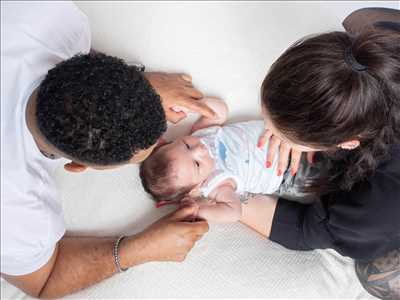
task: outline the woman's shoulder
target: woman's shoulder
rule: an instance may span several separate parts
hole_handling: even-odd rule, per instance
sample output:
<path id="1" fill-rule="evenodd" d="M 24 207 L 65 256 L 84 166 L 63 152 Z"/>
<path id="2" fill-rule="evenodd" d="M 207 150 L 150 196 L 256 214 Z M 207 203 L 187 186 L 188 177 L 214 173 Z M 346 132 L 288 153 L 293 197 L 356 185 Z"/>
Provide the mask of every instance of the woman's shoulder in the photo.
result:
<path id="1" fill-rule="evenodd" d="M 378 167 L 376 173 L 378 175 L 383 176 L 387 175 L 388 176 L 392 176 L 393 174 L 397 174 L 397 177 L 400 183 L 400 144 L 395 144 L 389 149 L 387 157 Z"/>
<path id="2" fill-rule="evenodd" d="M 389 208 L 393 205 L 400 209 L 400 144 L 397 144 L 391 147 L 386 159 L 382 161 L 372 175 L 365 179 L 357 183 L 348 191 L 339 191 L 325 195 L 321 199 L 329 205 L 331 204 L 338 205 L 353 206 L 361 208 L 372 207 L 378 208 L 384 206 Z"/>

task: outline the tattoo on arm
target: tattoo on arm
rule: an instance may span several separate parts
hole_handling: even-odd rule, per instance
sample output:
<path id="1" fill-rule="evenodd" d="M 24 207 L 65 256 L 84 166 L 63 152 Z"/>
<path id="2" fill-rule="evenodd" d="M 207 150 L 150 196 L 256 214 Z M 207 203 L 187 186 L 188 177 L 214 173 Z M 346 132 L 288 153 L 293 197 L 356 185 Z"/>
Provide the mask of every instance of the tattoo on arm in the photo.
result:
<path id="1" fill-rule="evenodd" d="M 369 262 L 360 261 L 356 261 L 355 266 L 357 275 L 362 285 L 370 294 L 379 298 L 391 300 L 400 299 L 400 248 L 395 250 L 394 250 L 381 257 Z"/>
<path id="2" fill-rule="evenodd" d="M 257 195 L 261 195 L 263 194 L 258 194 L 249 192 L 245 192 L 241 194 L 240 193 L 239 198 L 240 202 L 245 205 L 249 203 L 247 202 L 252 198 L 256 197 Z"/>

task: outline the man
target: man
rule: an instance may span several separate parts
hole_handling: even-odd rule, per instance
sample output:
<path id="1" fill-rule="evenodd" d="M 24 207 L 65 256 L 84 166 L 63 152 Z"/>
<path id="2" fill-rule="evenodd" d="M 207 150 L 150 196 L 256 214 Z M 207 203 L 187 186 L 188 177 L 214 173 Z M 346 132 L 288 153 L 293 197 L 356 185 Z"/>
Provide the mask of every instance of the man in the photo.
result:
<path id="1" fill-rule="evenodd" d="M 182 261 L 198 239 L 209 229 L 206 222 L 185 222 L 195 211 L 190 207 L 183 208 L 158 221 L 139 234 L 122 238 L 100 238 L 66 237 L 62 211 L 53 178 L 58 158 L 63 157 L 71 161 L 64 166 L 67 171 L 80 172 L 88 168 L 107 169 L 142 161 L 149 155 L 166 129 L 166 120 L 177 122 L 186 116 L 181 112 L 176 112 L 171 108 L 178 106 L 212 117 L 213 112 L 200 101 L 202 94 L 193 87 L 190 76 L 182 74 L 144 73 L 134 66 L 129 66 L 120 59 L 99 53 L 90 53 L 90 33 L 87 18 L 70 2 L 2 2 L 1 97 L 1 150 L 2 154 L 1 163 L 2 180 L 1 193 L 1 272 L 3 278 L 34 297 L 60 297 L 93 284 L 129 267 L 151 261 Z"/>

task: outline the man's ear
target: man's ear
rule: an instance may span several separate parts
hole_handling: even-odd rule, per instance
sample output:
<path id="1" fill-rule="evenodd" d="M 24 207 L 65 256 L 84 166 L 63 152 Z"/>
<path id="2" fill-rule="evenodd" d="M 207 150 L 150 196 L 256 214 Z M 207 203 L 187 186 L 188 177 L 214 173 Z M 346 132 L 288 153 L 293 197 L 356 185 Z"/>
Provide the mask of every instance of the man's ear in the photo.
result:
<path id="1" fill-rule="evenodd" d="M 360 141 L 358 140 L 352 140 L 345 142 L 338 145 L 338 147 L 343 148 L 341 149 L 352 150 L 356 148 L 360 145 Z"/>
<path id="2" fill-rule="evenodd" d="M 85 165 L 83 165 L 72 161 L 68 163 L 67 162 L 64 166 L 64 169 L 70 172 L 77 173 L 85 171 L 88 167 Z"/>

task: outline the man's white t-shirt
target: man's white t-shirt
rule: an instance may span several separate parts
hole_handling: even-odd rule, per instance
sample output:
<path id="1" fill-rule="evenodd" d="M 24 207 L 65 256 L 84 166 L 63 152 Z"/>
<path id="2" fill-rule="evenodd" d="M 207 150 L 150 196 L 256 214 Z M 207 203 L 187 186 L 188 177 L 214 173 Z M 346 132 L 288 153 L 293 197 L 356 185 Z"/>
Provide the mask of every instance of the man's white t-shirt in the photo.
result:
<path id="1" fill-rule="evenodd" d="M 27 101 L 33 91 L 41 82 L 49 69 L 53 68 L 56 64 L 79 53 L 88 53 L 90 49 L 90 31 L 87 17 L 71 2 L 48 1 L 38 2 L 10 2 L 1 2 L 1 272 L 10 275 L 19 275 L 28 274 L 37 270 L 48 262 L 53 253 L 56 244 L 65 232 L 65 228 L 62 208 L 53 177 L 55 169 L 59 163 L 57 160 L 51 160 L 43 156 L 37 147 L 26 125 L 25 112 Z"/>

